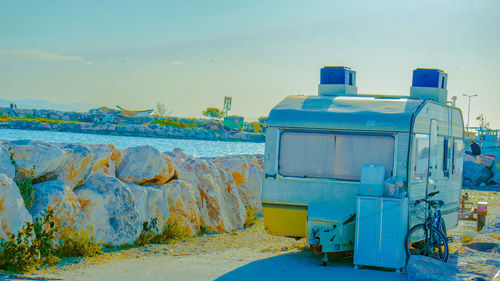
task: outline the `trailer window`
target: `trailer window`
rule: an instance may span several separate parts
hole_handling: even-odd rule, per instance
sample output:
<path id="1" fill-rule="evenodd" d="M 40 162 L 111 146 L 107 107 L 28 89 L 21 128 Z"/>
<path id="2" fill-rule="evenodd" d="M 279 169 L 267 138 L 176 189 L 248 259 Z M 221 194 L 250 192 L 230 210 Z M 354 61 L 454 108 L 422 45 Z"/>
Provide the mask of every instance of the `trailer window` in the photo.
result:
<path id="1" fill-rule="evenodd" d="M 450 143 L 448 138 L 444 138 L 443 145 L 443 165 L 442 165 L 444 176 L 448 177 L 449 175 L 449 165 L 451 157 L 450 148 Z"/>
<path id="2" fill-rule="evenodd" d="M 429 145 L 429 135 L 420 134 L 416 134 L 414 140 L 413 166 L 413 179 L 417 180 L 421 180 L 426 178 L 428 169 Z"/>
<path id="3" fill-rule="evenodd" d="M 288 132 L 282 134 L 280 145 L 279 168 L 280 174 L 287 176 L 310 177 L 333 178 L 333 168 L 335 145 L 335 135 L 330 134 L 302 133 Z"/>
<path id="4" fill-rule="evenodd" d="M 463 140 L 457 139 L 455 139 L 453 145 L 453 174 L 456 175 L 460 175 L 462 174 L 463 166 L 463 160 L 464 144 Z"/>
<path id="5" fill-rule="evenodd" d="M 394 159 L 394 138 L 390 136 L 362 135 L 346 134 L 328 134 L 296 132 L 284 132 L 281 137 L 280 148 L 279 169 L 280 175 L 299 177 L 332 178 L 350 180 L 359 180 L 361 171 L 363 164 L 379 164 L 384 166 L 386 170 L 386 176 L 391 176 Z"/>

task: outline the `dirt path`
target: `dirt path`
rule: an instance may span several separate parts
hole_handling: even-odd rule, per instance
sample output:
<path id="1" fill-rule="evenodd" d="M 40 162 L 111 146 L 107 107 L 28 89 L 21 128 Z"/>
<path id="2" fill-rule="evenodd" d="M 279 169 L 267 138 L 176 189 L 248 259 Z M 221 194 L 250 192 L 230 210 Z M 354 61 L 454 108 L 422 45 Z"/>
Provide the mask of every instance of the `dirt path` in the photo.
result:
<path id="1" fill-rule="evenodd" d="M 78 261 L 67 260 L 60 266 L 37 271 L 32 277 L 60 278 L 64 280 L 195 280 L 292 280 L 340 277 L 338 280 L 374 281 L 379 280 L 406 280 L 405 276 L 394 272 L 369 269 L 354 270 L 352 264 L 352 257 L 331 262 L 327 267 L 320 266 L 320 255 L 308 252 L 305 239 L 297 240 L 290 238 L 269 236 L 264 230 L 263 220 L 259 219 L 253 227 L 243 230 L 230 233 L 202 236 L 168 245 L 149 245 L 133 249 L 110 252 L 95 258 L 82 259 Z"/>
<path id="2" fill-rule="evenodd" d="M 243 230 L 223 234 L 200 236 L 167 245 L 148 245 L 132 249 L 108 252 L 98 257 L 78 260 L 66 260 L 60 266 L 37 271 L 33 277 L 45 277 L 60 278 L 64 280 L 229 280 L 314 280 L 326 279 L 366 281 L 389 280 L 406 281 L 406 275 L 372 268 L 353 269 L 352 257 L 337 259 L 325 267 L 320 266 L 320 256 L 307 251 L 307 243 L 305 239 L 297 241 L 290 238 L 269 236 L 264 230 L 263 220 L 259 219 L 253 227 Z M 490 204 L 489 211 L 492 217 L 500 215 L 500 196 L 497 192 L 469 191 L 474 200 L 488 200 Z M 450 234 L 456 238 L 456 243 L 450 247 L 456 252 L 460 246 L 460 236 L 473 230 L 474 222 L 462 222 Z M 491 271 L 484 260 L 461 261 L 459 257 L 456 261 L 460 267 L 472 268 L 477 266 L 476 272 L 488 270 L 487 274 L 478 276 L 489 277 Z"/>

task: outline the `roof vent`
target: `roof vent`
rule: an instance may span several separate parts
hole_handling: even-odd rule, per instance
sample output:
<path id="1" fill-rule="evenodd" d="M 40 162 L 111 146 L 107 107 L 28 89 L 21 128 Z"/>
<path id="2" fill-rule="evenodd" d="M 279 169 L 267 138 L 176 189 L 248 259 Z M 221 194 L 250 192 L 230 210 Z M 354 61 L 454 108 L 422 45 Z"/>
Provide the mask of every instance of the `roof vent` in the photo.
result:
<path id="1" fill-rule="evenodd" d="M 338 96 L 355 95 L 357 94 L 356 79 L 356 72 L 348 67 L 342 66 L 326 66 L 321 69 L 320 83 L 318 86 L 318 94 L 321 96 Z"/>
<path id="2" fill-rule="evenodd" d="M 412 86 L 410 90 L 410 97 L 415 98 L 430 99 L 443 104 L 446 104 L 447 100 L 447 91 L 446 87 L 447 83 L 447 74 L 441 70 L 437 69 L 429 69 L 417 68 L 413 72 Z"/>

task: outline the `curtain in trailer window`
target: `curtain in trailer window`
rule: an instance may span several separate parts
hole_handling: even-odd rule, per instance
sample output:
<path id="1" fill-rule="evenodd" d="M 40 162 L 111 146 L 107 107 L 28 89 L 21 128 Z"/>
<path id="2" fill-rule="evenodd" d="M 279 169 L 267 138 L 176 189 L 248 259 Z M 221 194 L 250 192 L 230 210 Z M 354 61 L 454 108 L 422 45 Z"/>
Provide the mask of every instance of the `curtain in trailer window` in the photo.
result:
<path id="1" fill-rule="evenodd" d="M 308 177 L 333 178 L 333 163 L 335 148 L 335 135 L 330 134 L 304 133 L 286 132 L 281 135 L 279 163 L 279 168 L 280 174 L 285 176 Z"/>
<path id="2" fill-rule="evenodd" d="M 383 165 L 385 168 L 385 176 L 387 177 L 391 176 L 394 159 L 394 138 L 385 136 L 355 135 L 336 135 L 336 146 L 334 166 L 334 178 L 353 180 L 360 180 L 361 169 L 364 164 L 374 164 Z"/>
<path id="3" fill-rule="evenodd" d="M 390 136 L 356 135 L 344 134 L 327 134 L 315 133 L 287 132 L 282 134 L 280 143 L 279 170 L 281 175 L 286 176 L 303 177 L 332 178 L 350 180 L 359 180 L 361 171 L 363 164 L 377 164 L 384 165 L 387 177 L 391 175 L 394 159 L 394 138 Z"/>

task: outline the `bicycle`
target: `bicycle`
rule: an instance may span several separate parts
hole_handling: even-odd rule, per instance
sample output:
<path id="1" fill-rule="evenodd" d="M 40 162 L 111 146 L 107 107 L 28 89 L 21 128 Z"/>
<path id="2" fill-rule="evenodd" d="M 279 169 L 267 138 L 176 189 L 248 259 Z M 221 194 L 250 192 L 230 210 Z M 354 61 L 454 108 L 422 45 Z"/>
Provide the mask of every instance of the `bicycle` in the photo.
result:
<path id="1" fill-rule="evenodd" d="M 405 240 L 405 250 L 408 258 L 412 255 L 423 255 L 445 262 L 447 261 L 449 253 L 448 240 L 446 233 L 446 229 L 439 208 L 445 204 L 442 200 L 430 200 L 429 198 L 439 193 L 439 190 L 428 194 L 424 199 L 415 200 L 415 206 L 425 201 L 427 204 L 427 214 L 424 223 L 418 224 L 412 227 L 407 234 Z M 433 215 L 432 209 L 434 209 L 434 213 Z"/>

